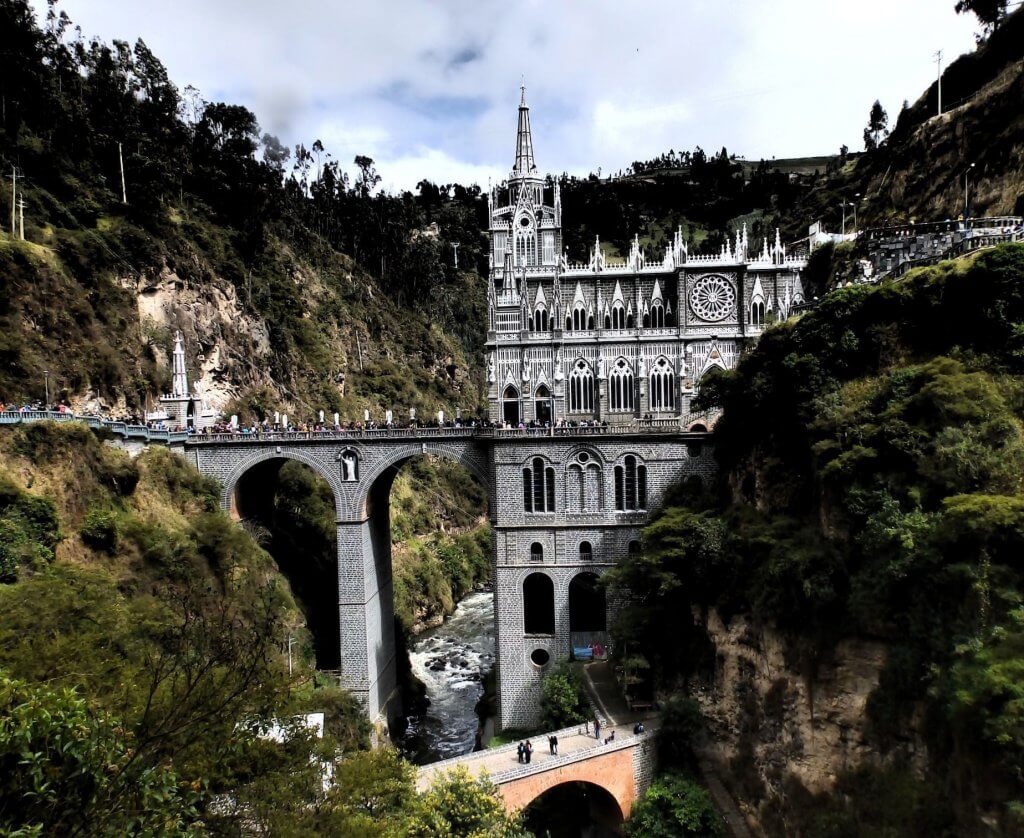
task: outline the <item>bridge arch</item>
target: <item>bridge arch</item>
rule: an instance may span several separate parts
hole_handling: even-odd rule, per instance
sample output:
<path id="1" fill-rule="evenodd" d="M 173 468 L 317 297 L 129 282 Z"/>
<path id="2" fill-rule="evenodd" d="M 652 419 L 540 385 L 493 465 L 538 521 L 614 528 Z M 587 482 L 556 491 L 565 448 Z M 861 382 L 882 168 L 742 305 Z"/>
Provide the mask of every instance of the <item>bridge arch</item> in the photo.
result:
<path id="1" fill-rule="evenodd" d="M 308 466 L 328 483 L 333 491 L 336 515 L 340 515 L 347 504 L 341 480 L 340 463 L 334 463 L 334 468 L 320 457 L 300 449 L 295 449 L 278 446 L 271 450 L 257 450 L 236 464 L 222 481 L 221 506 L 237 519 L 238 513 L 236 491 L 239 483 L 246 473 L 262 463 L 275 460 L 295 460 Z"/>
<path id="2" fill-rule="evenodd" d="M 353 511 L 366 516 L 372 509 L 374 496 L 381 491 L 380 478 L 384 477 L 387 490 L 394 477 L 408 461 L 420 456 L 435 456 L 453 461 L 464 467 L 476 478 L 487 493 L 490 506 L 493 496 L 493 489 L 485 452 L 473 446 L 455 446 L 432 442 L 405 444 L 393 447 L 373 458 L 373 461 L 362 466 L 358 483 L 358 489 L 352 501 Z"/>
<path id="3" fill-rule="evenodd" d="M 556 834 L 580 834 L 584 828 L 589 835 L 596 828 L 601 831 L 595 834 L 620 834 L 625 818 L 622 806 L 614 792 L 594 779 L 584 780 L 566 779 L 549 786 L 538 794 L 522 809 L 523 821 L 527 830 L 537 835 Z"/>

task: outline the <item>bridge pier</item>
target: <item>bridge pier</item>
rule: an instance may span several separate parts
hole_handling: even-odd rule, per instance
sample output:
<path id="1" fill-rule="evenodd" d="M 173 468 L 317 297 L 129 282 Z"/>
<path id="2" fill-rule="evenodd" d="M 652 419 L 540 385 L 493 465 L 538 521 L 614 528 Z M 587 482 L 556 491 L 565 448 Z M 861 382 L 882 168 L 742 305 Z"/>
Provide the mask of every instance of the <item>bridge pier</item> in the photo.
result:
<path id="1" fill-rule="evenodd" d="M 375 526 L 372 518 L 360 521 L 337 521 L 337 531 L 339 628 L 341 647 L 341 686 L 356 695 L 364 704 L 371 719 L 386 718 L 390 724 L 401 711 L 396 681 L 393 591 L 390 556 L 390 541 L 387 529 Z"/>

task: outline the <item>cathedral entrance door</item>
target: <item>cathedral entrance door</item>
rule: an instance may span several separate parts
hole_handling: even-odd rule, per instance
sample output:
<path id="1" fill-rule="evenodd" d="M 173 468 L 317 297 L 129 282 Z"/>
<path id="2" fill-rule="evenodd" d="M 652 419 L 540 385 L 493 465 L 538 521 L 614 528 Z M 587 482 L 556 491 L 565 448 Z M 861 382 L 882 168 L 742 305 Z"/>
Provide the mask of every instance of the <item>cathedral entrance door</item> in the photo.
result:
<path id="1" fill-rule="evenodd" d="M 504 421 L 513 427 L 519 426 L 520 416 L 519 394 L 515 387 L 510 385 L 504 390 L 502 401 L 502 416 Z"/>
<path id="2" fill-rule="evenodd" d="M 541 425 L 552 422 L 552 401 L 550 396 L 550 392 L 546 386 L 542 385 L 537 389 L 535 396 L 535 419 L 537 423 Z"/>

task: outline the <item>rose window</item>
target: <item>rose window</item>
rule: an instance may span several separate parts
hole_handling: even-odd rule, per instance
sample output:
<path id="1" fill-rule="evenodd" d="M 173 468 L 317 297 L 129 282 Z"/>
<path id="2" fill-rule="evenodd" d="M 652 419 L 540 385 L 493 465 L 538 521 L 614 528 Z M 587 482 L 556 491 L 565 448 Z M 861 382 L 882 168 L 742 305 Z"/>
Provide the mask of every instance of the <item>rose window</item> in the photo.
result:
<path id="1" fill-rule="evenodd" d="M 723 320 L 734 311 L 736 296 L 733 286 L 728 280 L 721 276 L 712 275 L 700 278 L 695 284 L 689 295 L 691 309 L 698 317 L 706 321 L 714 322 Z"/>

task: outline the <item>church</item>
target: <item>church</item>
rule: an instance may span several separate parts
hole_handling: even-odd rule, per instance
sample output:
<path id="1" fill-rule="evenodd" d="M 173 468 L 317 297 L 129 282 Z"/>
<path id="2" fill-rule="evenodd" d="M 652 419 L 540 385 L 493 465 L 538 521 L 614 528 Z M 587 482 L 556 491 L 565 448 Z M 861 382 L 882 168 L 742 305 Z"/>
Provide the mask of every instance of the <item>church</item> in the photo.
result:
<path id="1" fill-rule="evenodd" d="M 679 231 L 663 253 L 647 255 L 635 237 L 626 259 L 612 261 L 596 240 L 586 263 L 569 263 L 563 248 L 560 186 L 538 173 L 524 89 L 520 103 L 514 163 L 507 182 L 489 192 L 490 267 L 488 281 L 487 381 L 490 420 L 498 427 L 491 444 L 499 725 L 526 729 L 539 723 L 540 680 L 552 666 L 579 651 L 608 648 L 616 607 L 597 580 L 622 557 L 639 549 L 641 530 L 669 487 L 682 480 L 707 481 L 716 473 L 705 418 L 691 415 L 691 404 L 705 376 L 732 367 L 770 321 L 784 319 L 805 300 L 800 275 L 806 261 L 787 254 L 779 238 L 752 249 L 744 228 L 715 255 L 692 254 Z"/>

